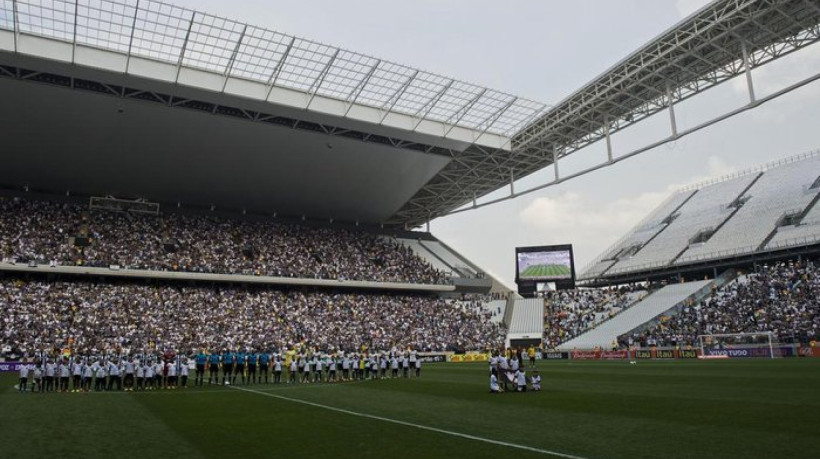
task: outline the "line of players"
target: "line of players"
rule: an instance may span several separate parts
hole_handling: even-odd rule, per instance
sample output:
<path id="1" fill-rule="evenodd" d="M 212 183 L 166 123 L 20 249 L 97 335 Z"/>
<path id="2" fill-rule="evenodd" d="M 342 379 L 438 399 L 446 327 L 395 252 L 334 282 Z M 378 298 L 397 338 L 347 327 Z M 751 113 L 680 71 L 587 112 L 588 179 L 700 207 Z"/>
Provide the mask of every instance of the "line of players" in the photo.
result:
<path id="1" fill-rule="evenodd" d="M 73 359 L 66 357 L 57 359 L 49 358 L 41 358 L 29 363 L 22 362 L 19 369 L 19 379 L 18 391 L 23 392 L 81 392 L 118 390 L 132 391 L 136 389 L 147 390 L 166 388 L 187 387 L 189 368 L 187 357 L 181 356 L 166 359 L 161 356 L 149 360 L 135 357 L 109 356 L 79 357 Z"/>
<path id="2" fill-rule="evenodd" d="M 421 359 L 414 350 L 405 353 L 393 352 L 329 355 L 317 353 L 305 353 L 289 355 L 224 351 L 220 354 L 202 351 L 191 358 L 182 355 L 134 356 L 80 357 L 55 359 L 42 357 L 35 362 L 22 362 L 19 369 L 19 392 L 82 392 L 110 390 L 145 390 L 187 388 L 192 363 L 195 374 L 194 385 L 203 386 L 205 374 L 209 375 L 207 384 L 241 384 L 283 383 L 282 374 L 286 371 L 287 383 L 311 383 L 393 378 L 410 376 L 421 377 Z"/>
<path id="3" fill-rule="evenodd" d="M 532 391 L 541 391 L 541 377 L 537 370 L 533 370 L 533 375 L 528 378 L 523 367 L 523 362 L 520 358 L 520 353 L 501 354 L 496 352 L 491 355 L 489 359 L 490 373 L 490 392 L 495 393 L 506 392 L 509 388 L 507 383 L 512 383 L 514 391 L 521 392 L 526 392 L 528 380 Z M 535 367 L 535 360 L 532 356 L 530 362 L 531 367 Z"/>
<path id="4" fill-rule="evenodd" d="M 393 351 L 387 352 L 329 355 L 316 352 L 287 355 L 258 353 L 247 354 L 240 352 L 223 351 L 220 355 L 215 353 L 208 355 L 203 352 L 195 356 L 195 384 L 200 386 L 204 384 L 204 373 L 208 373 L 208 384 L 253 384 L 270 383 L 281 384 L 283 375 L 286 371 L 287 383 L 311 383 L 393 378 L 414 376 L 421 377 L 421 359 L 414 350 L 403 353 Z"/>

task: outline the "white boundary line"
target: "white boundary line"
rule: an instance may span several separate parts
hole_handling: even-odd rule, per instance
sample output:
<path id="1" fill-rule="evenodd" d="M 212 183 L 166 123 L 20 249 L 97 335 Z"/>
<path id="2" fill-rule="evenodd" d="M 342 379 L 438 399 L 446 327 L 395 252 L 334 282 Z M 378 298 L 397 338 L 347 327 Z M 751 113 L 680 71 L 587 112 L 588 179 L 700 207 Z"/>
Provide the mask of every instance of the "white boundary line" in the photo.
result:
<path id="1" fill-rule="evenodd" d="M 134 395 L 138 396 L 147 395 L 189 395 L 223 393 L 230 393 L 228 389 L 234 387 L 231 385 L 226 386 L 216 383 L 212 383 L 205 386 L 214 386 L 223 388 L 221 389 L 203 389 L 196 386 L 191 386 L 170 390 L 165 389 L 126 391 L 122 390 L 118 391 L 98 391 L 92 390 L 87 392 L 83 391 L 77 393 L 88 395 Z M 290 384 L 286 383 L 276 384 L 272 383 L 268 384 L 255 384 L 250 387 L 265 387 L 262 389 L 258 389 L 259 392 L 273 392 L 293 390 L 299 388 L 303 389 L 340 386 L 344 386 L 361 383 L 370 382 L 366 380 L 356 380 L 331 383 L 302 383 Z M 51 394 L 76 393 L 71 391 L 67 392 L 62 392 L 55 390 L 43 393 L 41 395 Z M 19 383 L 12 386 L 13 390 L 19 393 Z M 23 393 L 41 394 L 32 390 L 28 390 Z"/>
<path id="2" fill-rule="evenodd" d="M 344 409 L 267 392 L 263 392 L 256 390 L 235 386 L 227 386 L 233 389 L 279 399 L 292 402 L 311 406 L 331 411 L 347 414 L 353 416 L 377 420 L 434 432 L 457 437 L 523 450 L 568 459 L 587 459 L 582 457 L 558 452 L 490 439 L 476 436 L 413 423 Z"/>

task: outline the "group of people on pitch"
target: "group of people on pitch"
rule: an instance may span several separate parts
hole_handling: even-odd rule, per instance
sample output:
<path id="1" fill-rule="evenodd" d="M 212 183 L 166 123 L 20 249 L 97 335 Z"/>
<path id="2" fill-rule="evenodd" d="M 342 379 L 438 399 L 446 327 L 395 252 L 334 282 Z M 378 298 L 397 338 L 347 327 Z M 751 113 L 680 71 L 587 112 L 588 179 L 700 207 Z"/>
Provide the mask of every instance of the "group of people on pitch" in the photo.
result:
<path id="1" fill-rule="evenodd" d="M 208 384 L 248 384 L 269 383 L 282 384 L 283 372 L 286 372 L 286 383 L 312 383 L 394 378 L 411 376 L 420 377 L 421 371 L 421 358 L 415 350 L 400 352 L 396 350 L 380 352 L 343 353 L 331 354 L 306 350 L 284 354 L 255 352 L 249 353 L 237 351 L 224 350 L 220 353 L 207 354 L 203 351 L 195 356 L 196 384 L 203 385 L 203 375 L 208 372 Z"/>
<path id="2" fill-rule="evenodd" d="M 129 391 L 137 390 L 172 389 L 179 387 L 186 387 L 189 373 L 188 357 L 180 355 L 140 357 L 116 355 L 107 356 L 77 356 L 73 358 L 66 356 L 58 358 L 43 356 L 22 361 L 19 367 L 19 380 L 18 391 L 23 392 L 29 391 L 41 393 L 54 392 L 78 392 L 122 390 Z"/>
<path id="3" fill-rule="evenodd" d="M 533 370 L 533 375 L 528 377 L 519 357 L 520 353 L 514 352 L 508 355 L 500 353 L 493 353 L 489 359 L 490 369 L 490 393 L 499 393 L 509 391 L 512 384 L 512 390 L 519 392 L 526 392 L 528 389 L 528 383 L 531 390 L 536 391 L 541 391 L 541 377 L 537 370 Z M 534 368 L 534 359 L 531 364 Z"/>
<path id="4" fill-rule="evenodd" d="M 194 371 L 194 385 L 202 386 L 207 372 L 209 384 L 282 384 L 282 373 L 286 371 L 287 383 L 315 383 L 421 376 L 421 358 L 415 350 L 403 352 L 396 351 L 327 354 L 315 351 L 292 352 L 284 355 L 279 353 L 233 351 L 225 350 L 221 353 L 208 353 L 203 350 L 192 356 L 170 353 L 154 355 L 120 355 L 52 358 L 43 356 L 21 361 L 19 372 L 19 392 L 77 392 L 123 390 L 127 391 L 140 390 L 187 388 L 190 370 Z"/>

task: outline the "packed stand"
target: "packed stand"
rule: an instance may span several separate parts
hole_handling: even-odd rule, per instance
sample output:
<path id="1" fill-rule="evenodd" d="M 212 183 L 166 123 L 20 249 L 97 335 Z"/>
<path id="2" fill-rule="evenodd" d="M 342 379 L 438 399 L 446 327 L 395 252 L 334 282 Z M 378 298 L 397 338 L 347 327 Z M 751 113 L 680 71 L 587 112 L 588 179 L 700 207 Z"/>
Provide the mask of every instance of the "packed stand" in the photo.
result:
<path id="1" fill-rule="evenodd" d="M 686 305 L 675 315 L 660 318 L 657 324 L 644 331 L 618 337 L 621 345 L 658 346 L 695 346 L 699 344 L 698 335 L 770 332 L 781 342 L 809 342 L 817 339 L 820 328 L 820 270 L 812 263 L 781 262 L 770 266 L 765 266 L 759 272 L 748 274 L 715 291 L 706 300 L 694 305 Z"/>
<path id="2" fill-rule="evenodd" d="M 484 320 L 489 321 L 500 322 L 503 318 L 503 309 L 496 304 L 505 300 L 494 300 L 495 296 L 490 294 L 466 294 L 461 296 L 458 300 L 451 301 L 451 304 L 462 309 L 464 311 L 473 314 L 479 315 Z"/>
<path id="3" fill-rule="evenodd" d="M 504 329 L 473 310 L 430 296 L 290 291 L 273 290 L 261 287 L 209 287 L 120 283 L 22 281 L 5 279 L 0 282 L 0 307 L 4 312 L 0 325 L 0 345 L 19 354 L 37 350 L 70 348 L 79 352 L 105 352 L 124 348 L 190 350 L 202 348 L 268 348 L 303 342 L 322 350 L 358 350 L 363 345 L 374 349 L 411 348 L 421 351 L 450 351 L 479 350 L 498 347 L 504 340 Z"/>
<path id="4" fill-rule="evenodd" d="M 107 267 L 113 265 L 135 269 L 208 273 L 259 275 L 282 277 L 438 284 L 446 282 L 446 277 L 410 249 L 379 235 L 345 229 L 276 224 L 270 222 L 233 219 L 215 216 L 172 214 L 150 215 L 96 210 L 91 212 L 85 205 L 32 201 L 16 198 L 0 198 L 0 254 L 5 261 L 20 262 L 36 261 L 42 263 Z M 78 244 L 77 239 L 88 244 Z"/>
<path id="5" fill-rule="evenodd" d="M 545 308 L 544 346 L 551 349 L 595 327 L 624 309 L 629 307 L 637 302 L 646 295 L 645 291 L 632 287 L 623 288 L 585 289 L 564 290 L 553 292 L 548 297 Z"/>

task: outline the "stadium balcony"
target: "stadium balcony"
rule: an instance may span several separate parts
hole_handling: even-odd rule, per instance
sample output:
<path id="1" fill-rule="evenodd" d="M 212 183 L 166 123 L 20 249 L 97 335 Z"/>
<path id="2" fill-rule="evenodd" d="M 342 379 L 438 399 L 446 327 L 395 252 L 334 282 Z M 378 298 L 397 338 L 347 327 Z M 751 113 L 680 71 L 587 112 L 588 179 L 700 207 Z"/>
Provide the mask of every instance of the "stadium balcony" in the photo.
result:
<path id="1" fill-rule="evenodd" d="M 720 271 L 730 268 L 753 269 L 758 264 L 799 257 L 814 257 L 820 250 L 820 216 L 818 178 L 820 174 L 820 151 L 813 151 L 684 189 L 674 194 L 624 237 L 585 268 L 579 277 L 582 285 L 591 286 L 685 278 L 690 280 L 717 276 Z"/>
<path id="2" fill-rule="evenodd" d="M 55 202 L 0 197 L 0 270 L 19 272 L 47 272 L 55 274 L 115 277 L 147 277 L 160 279 L 366 289 L 488 293 L 498 282 L 485 276 L 478 268 L 428 233 L 388 231 L 378 228 L 322 224 L 314 222 L 286 222 L 235 215 L 168 213 L 162 214 L 94 209 L 76 202 Z"/>
<path id="3" fill-rule="evenodd" d="M 681 262 L 712 252 L 736 250 L 746 247 L 764 248 L 777 226 L 778 221 L 788 210 L 797 209 L 802 213 L 810 203 L 816 202 L 815 198 L 820 190 L 810 188 L 820 175 L 820 156 L 814 156 L 775 167 L 763 173 L 746 194 L 749 198 L 726 223 L 723 228 L 701 246 L 689 248 L 680 258 Z"/>

